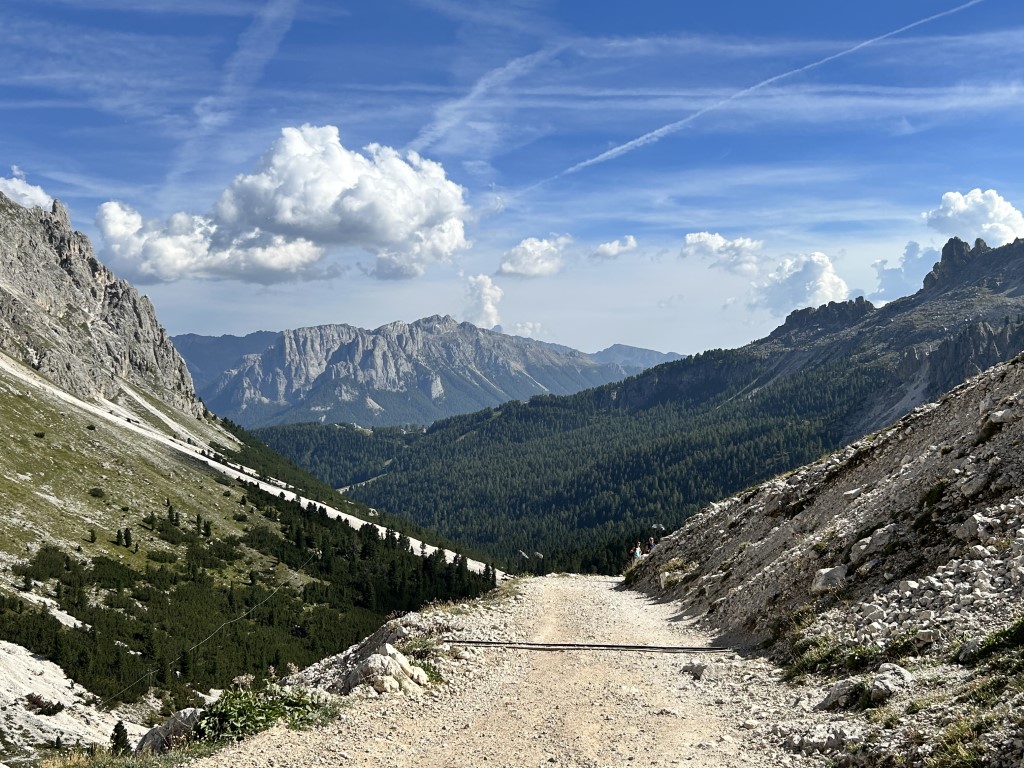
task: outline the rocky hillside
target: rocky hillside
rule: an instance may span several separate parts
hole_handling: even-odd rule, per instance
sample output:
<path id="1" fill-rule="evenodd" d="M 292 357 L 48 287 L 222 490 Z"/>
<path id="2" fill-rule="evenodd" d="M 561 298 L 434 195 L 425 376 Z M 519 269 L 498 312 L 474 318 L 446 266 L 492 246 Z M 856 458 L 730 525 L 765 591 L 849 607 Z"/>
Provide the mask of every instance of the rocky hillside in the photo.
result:
<path id="1" fill-rule="evenodd" d="M 604 350 L 598 358 L 561 346 L 484 330 L 448 317 L 434 316 L 411 323 L 394 322 L 371 331 L 344 324 L 294 329 L 275 334 L 261 332 L 243 337 L 182 335 L 173 340 L 193 371 L 201 397 L 213 411 L 247 427 L 303 422 L 354 423 L 364 426 L 431 423 L 435 420 L 541 394 L 568 394 L 619 379 L 643 369 L 649 360 L 673 359 L 654 352 L 630 348 Z"/>
<path id="2" fill-rule="evenodd" d="M 794 311 L 771 335 L 736 350 L 711 352 L 656 369 L 603 390 L 609 406 L 642 408 L 674 398 L 694 399 L 731 390 L 742 397 L 756 397 L 775 382 L 842 360 L 879 373 L 879 388 L 857 413 L 843 425 L 848 441 L 897 419 L 916 406 L 934 399 L 957 384 L 1024 349 L 1024 239 L 992 250 L 979 238 L 972 247 L 955 237 L 943 247 L 941 257 L 917 293 L 877 308 L 863 298 Z"/>
<path id="3" fill-rule="evenodd" d="M 126 281 L 119 280 L 97 260 L 88 238 L 73 229 L 65 209 L 55 200 L 50 212 L 38 208 L 24 209 L 0 193 L 0 350 L 28 364 L 62 388 L 84 397 L 117 398 L 122 380 L 160 401 L 196 416 L 204 411 L 195 396 L 191 376 L 163 327 L 158 322 L 151 302 Z"/>
<path id="4" fill-rule="evenodd" d="M 662 600 L 678 601 L 681 615 L 698 618 L 730 644 L 763 645 L 788 667 L 789 677 L 822 676 L 832 688 L 826 697 L 802 704 L 830 714 L 815 724 L 796 718 L 778 725 L 776 733 L 795 750 L 823 750 L 844 765 L 1018 765 L 1024 751 L 1024 725 L 1019 716 L 1024 699 L 1024 462 L 1024 356 L 990 369 L 890 426 L 810 465 L 708 507 L 662 541 L 628 576 L 633 585 Z"/>

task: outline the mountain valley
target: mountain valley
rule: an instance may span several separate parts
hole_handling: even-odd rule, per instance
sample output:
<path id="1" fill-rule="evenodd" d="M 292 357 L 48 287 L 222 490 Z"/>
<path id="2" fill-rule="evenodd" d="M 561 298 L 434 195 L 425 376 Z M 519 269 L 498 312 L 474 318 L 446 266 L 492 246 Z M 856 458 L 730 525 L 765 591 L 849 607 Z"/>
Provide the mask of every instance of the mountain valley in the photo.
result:
<path id="1" fill-rule="evenodd" d="M 364 503 L 409 515 L 415 522 L 488 552 L 510 567 L 536 572 L 552 569 L 614 571 L 630 542 L 676 525 L 705 504 L 804 463 L 895 420 L 970 376 L 1024 349 L 1024 240 L 994 250 L 979 241 L 972 247 L 954 237 L 945 248 L 919 292 L 877 308 L 863 298 L 794 311 L 771 335 L 735 350 L 713 350 L 659 366 L 625 380 L 565 397 L 543 396 L 433 423 L 425 432 L 363 431 L 320 425 L 293 425 L 263 429 L 258 434 L 271 446 Z"/>
<path id="2" fill-rule="evenodd" d="M 445 419 L 425 428 L 292 424 L 258 430 L 331 483 L 319 482 L 205 409 L 192 390 L 191 377 L 141 296 L 104 270 L 56 202 L 50 212 L 3 205 L 0 248 L 8 271 L 0 285 L 7 342 L 0 357 L 0 416 L 8 446 L 0 457 L 0 491 L 5 503 L 0 551 L 0 687 L 4 762 L 56 757 L 70 744 L 103 744 L 115 722 L 128 721 L 130 738 L 189 704 L 210 708 L 219 689 L 249 685 L 275 690 L 277 670 L 324 702 L 345 693 L 352 709 L 309 734 L 274 730 L 211 759 L 238 765 L 302 765 L 329 754 L 354 765 L 445 759 L 454 765 L 530 760 L 583 765 L 628 765 L 658 733 L 654 764 L 759 765 L 890 765 L 908 755 L 923 766 L 1014 765 L 1022 758 L 1020 586 L 1024 577 L 1024 467 L 1018 450 L 1024 427 L 1024 358 L 999 363 L 1024 348 L 1024 242 L 997 249 L 951 240 L 919 293 L 877 308 L 862 299 L 796 311 L 770 336 L 737 350 L 713 350 L 568 396 L 543 395 Z M 557 575 L 502 584 L 491 559 L 523 571 L 621 571 L 628 541 L 651 534 L 661 540 L 620 577 Z M 595 643 L 676 646 L 689 656 L 590 647 Z M 483 559 L 444 549 L 429 528 L 484 551 Z M 493 723 L 494 706 L 527 725 L 517 734 Z M 522 649 L 522 643 L 580 643 L 553 654 Z M 640 365 L 651 360 L 643 351 L 617 349 L 616 357 Z M 232 341 L 243 358 L 270 336 Z M 515 646 L 480 649 L 471 640 Z M 404 529 L 402 515 L 425 527 Z"/>
<path id="3" fill-rule="evenodd" d="M 0 241 L 6 269 L 0 284 L 6 345 L 0 355 L 0 421 L 5 427 L 5 448 L 0 457 L 0 490 L 5 512 L 0 522 L 0 637 L 5 659 L 15 665 L 26 649 L 37 657 L 32 669 L 47 679 L 29 691 L 21 669 L 6 676 L 0 760 L 22 760 L 57 742 L 90 744 L 110 739 L 111 707 L 139 733 L 145 721 L 203 699 L 196 692 L 225 687 L 238 674 L 266 675 L 268 667 L 310 663 L 371 633 L 390 611 L 412 609 L 433 598 L 475 595 L 491 587 L 498 573 L 469 558 L 394 531 L 384 516 L 344 499 L 257 444 L 247 445 L 204 409 L 192 391 L 190 376 L 144 298 L 97 263 L 86 238 L 72 231 L 58 202 L 52 212 L 15 206 L 0 197 L 0 234 L 17 233 Z M 58 696 L 54 666 L 59 665 L 75 682 Z M 275 476 L 301 483 L 305 497 Z M 239 460 L 253 461 L 261 471 L 248 470 Z"/>

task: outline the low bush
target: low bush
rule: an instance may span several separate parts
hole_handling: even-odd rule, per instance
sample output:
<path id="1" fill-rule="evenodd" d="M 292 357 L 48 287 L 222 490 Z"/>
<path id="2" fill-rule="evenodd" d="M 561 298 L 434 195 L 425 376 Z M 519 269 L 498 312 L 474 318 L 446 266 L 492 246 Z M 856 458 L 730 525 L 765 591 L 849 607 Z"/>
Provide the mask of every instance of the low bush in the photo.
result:
<path id="1" fill-rule="evenodd" d="M 332 700 L 325 700 L 302 688 L 268 683 L 260 689 L 227 690 L 205 711 L 196 728 L 198 737 L 209 742 L 241 739 L 249 735 L 265 730 L 282 721 L 292 728 L 307 728 L 320 724 L 337 715 L 337 707 Z"/>

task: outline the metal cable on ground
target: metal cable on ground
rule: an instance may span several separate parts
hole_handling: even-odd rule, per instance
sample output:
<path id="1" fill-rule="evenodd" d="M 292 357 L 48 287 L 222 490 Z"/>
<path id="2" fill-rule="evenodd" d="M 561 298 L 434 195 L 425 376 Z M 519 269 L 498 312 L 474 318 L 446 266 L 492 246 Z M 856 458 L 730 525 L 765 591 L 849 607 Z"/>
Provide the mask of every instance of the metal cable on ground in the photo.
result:
<path id="1" fill-rule="evenodd" d="M 664 653 L 732 653 L 735 649 L 723 647 L 695 646 L 656 646 L 600 643 L 546 643 L 519 641 L 500 641 L 447 638 L 442 642 L 472 647 L 497 647 L 521 650 L 550 651 L 567 651 L 576 650 Z"/>

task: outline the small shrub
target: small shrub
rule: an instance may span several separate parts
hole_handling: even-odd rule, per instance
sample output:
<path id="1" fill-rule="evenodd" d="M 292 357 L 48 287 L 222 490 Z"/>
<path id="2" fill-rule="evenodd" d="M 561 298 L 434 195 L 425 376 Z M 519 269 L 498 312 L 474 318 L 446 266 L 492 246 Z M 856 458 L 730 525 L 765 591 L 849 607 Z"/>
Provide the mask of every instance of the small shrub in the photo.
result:
<path id="1" fill-rule="evenodd" d="M 41 438 L 39 439 L 45 438 L 45 432 L 43 431 L 37 431 L 33 433 L 36 438 Z"/>
<path id="2" fill-rule="evenodd" d="M 103 488 L 99 487 L 93 487 L 88 490 L 89 495 L 95 498 L 101 498 L 105 497 L 105 492 Z"/>
<path id="3" fill-rule="evenodd" d="M 793 657 L 791 663 L 785 667 L 784 679 L 793 680 L 807 673 L 833 668 L 841 649 L 833 638 L 822 636 L 812 638 L 803 638 L 794 643 L 792 650 Z"/>
<path id="4" fill-rule="evenodd" d="M 38 694 L 34 693 L 29 693 L 26 697 L 26 704 L 27 708 L 43 716 L 52 716 L 64 710 L 64 704 L 59 702 L 52 702 L 48 701 Z"/>
<path id="5" fill-rule="evenodd" d="M 337 708 L 329 703 L 316 698 L 304 689 L 268 683 L 264 688 L 257 690 L 246 689 L 225 691 L 218 700 L 207 708 L 196 727 L 199 738 L 209 742 L 228 740 L 238 740 L 271 727 L 282 720 L 291 728 L 308 728 L 322 723 L 337 715 Z"/>
<path id="6" fill-rule="evenodd" d="M 993 722 L 991 718 L 977 714 L 971 714 L 947 726 L 931 756 L 924 763 L 929 768 L 980 768 L 992 764 L 978 738 L 992 728 Z"/>

